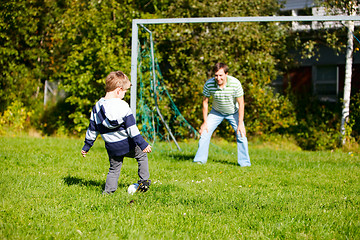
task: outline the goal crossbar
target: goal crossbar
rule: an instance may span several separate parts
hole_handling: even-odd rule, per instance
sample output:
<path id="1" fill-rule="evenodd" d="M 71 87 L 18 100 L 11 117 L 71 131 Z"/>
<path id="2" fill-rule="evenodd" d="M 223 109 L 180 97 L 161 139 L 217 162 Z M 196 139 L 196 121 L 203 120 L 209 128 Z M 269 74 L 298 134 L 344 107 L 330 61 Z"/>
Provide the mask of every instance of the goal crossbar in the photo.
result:
<path id="1" fill-rule="evenodd" d="M 243 17 L 220 17 L 198 18 L 176 18 L 154 19 L 133 19 L 132 24 L 132 41 L 131 64 L 131 81 L 132 85 L 131 90 L 130 106 L 135 118 L 136 118 L 136 110 L 137 88 L 137 72 L 138 50 L 138 33 L 139 25 L 152 24 L 170 24 L 193 23 L 214 23 L 237 22 L 295 22 L 302 21 L 300 22 L 313 21 L 360 21 L 360 16 L 336 15 L 338 16 L 265 16 Z"/>

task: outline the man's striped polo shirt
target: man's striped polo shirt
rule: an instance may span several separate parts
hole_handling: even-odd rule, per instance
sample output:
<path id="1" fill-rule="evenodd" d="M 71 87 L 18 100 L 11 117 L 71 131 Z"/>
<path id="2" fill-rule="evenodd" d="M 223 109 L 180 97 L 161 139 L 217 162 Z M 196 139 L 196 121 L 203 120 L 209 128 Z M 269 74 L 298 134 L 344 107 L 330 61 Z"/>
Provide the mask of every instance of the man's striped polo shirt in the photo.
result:
<path id="1" fill-rule="evenodd" d="M 203 96 L 208 97 L 213 96 L 212 108 L 217 111 L 225 115 L 233 114 L 238 111 L 238 105 L 235 99 L 244 95 L 242 86 L 239 80 L 231 76 L 227 76 L 227 81 L 226 85 L 222 90 L 218 85 L 214 77 L 210 79 L 205 83 L 203 90 Z"/>

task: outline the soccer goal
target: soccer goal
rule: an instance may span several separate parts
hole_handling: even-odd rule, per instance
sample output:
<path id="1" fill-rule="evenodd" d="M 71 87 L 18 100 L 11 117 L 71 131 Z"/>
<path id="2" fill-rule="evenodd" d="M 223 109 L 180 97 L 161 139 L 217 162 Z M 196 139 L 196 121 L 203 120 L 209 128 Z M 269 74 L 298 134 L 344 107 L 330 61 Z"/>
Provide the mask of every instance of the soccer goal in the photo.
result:
<path id="1" fill-rule="evenodd" d="M 155 58 L 152 33 L 147 27 L 150 25 L 159 24 L 179 24 L 186 23 L 191 24 L 214 23 L 238 23 L 255 22 L 259 23 L 264 22 L 330 22 L 353 21 L 360 21 L 360 16 L 265 16 L 261 17 L 233 17 L 201 18 L 187 18 L 153 19 L 134 19 L 132 22 L 132 43 L 131 66 L 131 81 L 132 85 L 131 89 L 130 106 L 135 117 L 139 109 L 137 106 L 138 101 L 141 101 L 139 108 L 148 108 L 144 111 L 158 115 L 162 123 L 177 146 L 180 149 L 176 141 L 176 133 L 172 132 L 163 116 L 162 112 L 158 106 L 158 92 L 159 90 L 168 97 L 167 101 L 171 103 L 173 111 L 178 111 L 170 96 L 167 91 L 165 86 L 161 82 L 162 79 L 161 72 L 158 66 Z M 146 86 L 142 80 L 146 77 L 140 74 L 139 77 L 139 65 L 142 66 L 144 60 L 138 60 L 140 59 L 145 59 L 141 57 L 141 48 L 139 48 L 139 31 L 141 30 L 146 32 L 150 35 L 149 49 L 147 53 L 146 52 L 149 66 L 148 68 L 150 83 Z M 154 106 L 150 106 L 143 101 L 143 94 L 138 91 L 138 86 L 139 80 L 140 78 L 140 86 L 145 87 L 149 87 L 152 89 L 153 101 Z M 146 127 L 144 124 L 143 129 L 151 127 L 153 132 L 157 125 L 156 124 L 153 116 L 152 120 L 149 118 L 141 120 L 147 122 Z M 181 118 L 181 121 L 186 122 L 180 113 L 176 115 L 176 119 Z M 190 124 L 187 123 L 190 130 L 197 134 L 196 130 L 192 128 Z M 150 135 L 146 137 L 155 139 L 155 134 Z M 150 108 L 157 109 L 153 112 Z"/>

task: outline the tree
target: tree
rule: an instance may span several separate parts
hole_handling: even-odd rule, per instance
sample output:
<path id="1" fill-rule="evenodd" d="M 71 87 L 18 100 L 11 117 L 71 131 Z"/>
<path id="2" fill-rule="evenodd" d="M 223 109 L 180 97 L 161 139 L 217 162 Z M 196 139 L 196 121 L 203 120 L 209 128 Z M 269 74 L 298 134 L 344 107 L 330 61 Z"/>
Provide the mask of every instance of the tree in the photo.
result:
<path id="1" fill-rule="evenodd" d="M 30 108 L 37 104 L 38 100 L 41 96 L 41 90 L 43 82 L 46 77 L 48 58 L 48 52 L 45 45 L 45 40 L 48 30 L 48 20 L 47 5 L 42 1 L 14 1 L 5 1 L 0 4 L 0 44 L 1 48 L 0 55 L 0 84 L 1 88 L 0 95 L 0 112 L 5 111 L 10 104 L 17 101 Z"/>
<path id="2" fill-rule="evenodd" d="M 275 94 L 270 86 L 271 81 L 279 75 L 281 64 L 287 61 L 286 54 L 286 43 L 287 29 L 285 25 L 273 23 L 209 23 L 207 24 L 188 24 L 148 26 L 153 31 L 159 60 L 166 84 L 176 104 L 185 117 L 193 126 L 198 127 L 202 121 L 201 110 L 202 88 L 204 83 L 212 74 L 209 70 L 215 62 L 220 61 L 227 63 L 230 67 L 230 74 L 239 78 L 245 88 L 246 112 L 246 120 L 249 133 L 262 134 L 288 128 L 295 123 L 295 112 L 288 98 Z M 243 1 L 238 0 L 226 1 L 196 1 L 180 0 L 169 4 L 168 8 L 163 8 L 161 12 L 164 18 L 189 17 L 223 17 L 246 16 L 270 16 L 277 13 L 279 6 L 277 1 Z"/>
<path id="3" fill-rule="evenodd" d="M 109 72 L 117 70 L 122 70 L 128 75 L 130 75 L 130 56 L 131 24 L 132 19 L 139 16 L 134 9 L 132 4 L 122 4 L 118 1 L 111 0 L 105 1 L 92 0 L 90 1 L 73 1 L 69 0 L 64 2 L 65 9 L 56 28 L 55 40 L 59 43 L 57 50 L 61 63 L 61 70 L 51 78 L 61 80 L 61 85 L 67 94 L 66 103 L 72 107 L 64 114 L 71 120 L 72 128 L 75 132 L 80 132 L 87 128 L 89 115 L 92 105 L 105 93 L 104 88 L 104 79 Z"/>
<path id="4" fill-rule="evenodd" d="M 347 42 L 346 63 L 346 68 L 345 77 L 343 105 L 341 124 L 341 128 L 342 144 L 345 144 L 346 140 L 345 135 L 346 137 L 346 129 L 345 124 L 349 123 L 350 102 L 351 90 L 352 68 L 353 46 L 353 42 L 354 22 L 349 20 L 348 25 L 348 32 L 347 36 L 348 40 Z M 355 7 L 354 3 L 349 2 L 349 9 L 348 14 L 350 15 L 354 15 L 356 14 Z"/>
<path id="5" fill-rule="evenodd" d="M 142 11 L 156 11 L 146 7 L 147 1 L 128 1 L 126 5 L 121 1 L 111 0 L 93 1 L 79 0 L 75 1 L 65 0 L 44 0 L 18 1 L 10 0 L 0 4 L 0 62 L 1 77 L 0 82 L 0 113 L 4 112 L 12 102 L 20 102 L 19 106 L 25 106 L 29 111 L 38 110 L 34 116 L 43 116 L 44 125 L 51 126 L 52 130 L 63 126 L 69 132 L 78 132 L 86 128 L 90 109 L 93 103 L 104 93 L 103 80 L 107 74 L 111 71 L 120 69 L 129 74 L 130 70 L 130 59 L 131 19 L 140 17 Z M 45 80 L 60 81 L 67 94 L 65 102 L 60 102 L 59 106 L 47 107 L 44 116 L 41 112 L 42 108 L 42 91 Z"/>
<path id="6" fill-rule="evenodd" d="M 344 92 L 343 103 L 340 133 L 341 131 L 342 144 L 345 144 L 346 140 L 346 135 L 349 134 L 346 129 L 346 125 L 349 121 L 350 108 L 351 88 L 352 71 L 353 55 L 353 49 L 354 51 L 353 43 L 354 23 L 353 21 L 349 21 L 346 26 L 348 30 L 347 31 L 347 37 L 346 58 L 345 77 Z M 348 15 L 356 15 L 359 10 L 359 1 L 352 1 L 348 0 L 342 1 L 333 0 L 329 0 L 322 3 L 327 9 L 329 13 L 336 14 L 342 14 L 344 13 Z"/>

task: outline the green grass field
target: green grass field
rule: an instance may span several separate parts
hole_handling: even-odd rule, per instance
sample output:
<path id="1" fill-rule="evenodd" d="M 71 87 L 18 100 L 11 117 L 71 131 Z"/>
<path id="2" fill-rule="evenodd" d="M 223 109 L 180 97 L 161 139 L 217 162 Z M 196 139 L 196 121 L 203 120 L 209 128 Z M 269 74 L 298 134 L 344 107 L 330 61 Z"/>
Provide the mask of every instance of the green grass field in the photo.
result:
<path id="1" fill-rule="evenodd" d="M 80 152 L 83 143 L 82 139 L 13 137 L 0 137 L 0 164 L 1 168 L 0 183 L 1 190 L 0 229 L 0 239 L 360 239 L 360 155 L 338 151 L 314 152 L 286 149 L 273 145 L 263 147 L 250 143 L 250 154 L 253 166 L 242 169 L 236 165 L 235 143 L 218 142 L 211 147 L 209 162 L 205 165 L 192 164 L 192 159 L 197 148 L 197 141 L 179 143 L 183 150 L 178 152 L 174 144 L 166 143 L 156 143 L 149 155 L 152 184 L 149 192 L 132 195 L 127 194 L 127 186 L 137 181 L 137 162 L 133 159 L 125 159 L 119 182 L 119 188 L 115 194 L 105 196 L 101 195 L 109 165 L 103 141 L 98 140 L 86 158 L 82 158 Z"/>

